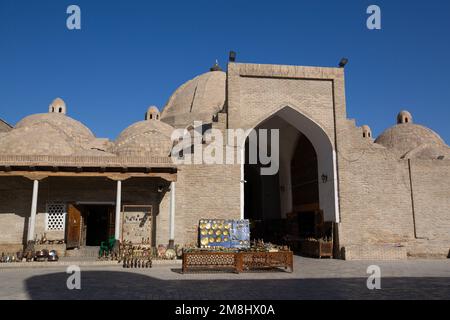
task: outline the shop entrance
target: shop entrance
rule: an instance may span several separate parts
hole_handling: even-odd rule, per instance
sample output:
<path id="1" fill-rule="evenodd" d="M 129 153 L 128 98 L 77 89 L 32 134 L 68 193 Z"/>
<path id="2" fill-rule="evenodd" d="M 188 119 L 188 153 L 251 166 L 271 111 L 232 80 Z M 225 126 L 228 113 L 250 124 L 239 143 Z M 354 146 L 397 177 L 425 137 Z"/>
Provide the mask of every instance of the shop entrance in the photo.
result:
<path id="1" fill-rule="evenodd" d="M 307 246 L 303 245 L 309 241 L 326 242 L 332 245 L 334 224 L 338 219 L 336 208 L 333 160 L 333 149 L 329 139 L 319 126 L 292 108 L 286 107 L 268 118 L 256 126 L 254 130 L 267 129 L 279 129 L 279 147 L 278 172 L 274 175 L 261 175 L 262 164 L 249 164 L 249 138 L 245 144 L 246 158 L 244 169 L 244 217 L 251 221 L 251 235 L 253 239 L 262 239 L 267 242 L 290 245 L 297 252 L 302 253 Z M 267 150 L 273 149 L 269 145 Z"/>
<path id="2" fill-rule="evenodd" d="M 115 213 L 114 206 L 110 205 L 83 205 L 82 208 L 83 225 L 82 230 L 82 237 L 81 241 L 82 245 L 89 246 L 100 246 L 101 242 L 107 240 L 114 235 L 115 223 Z"/>
<path id="3" fill-rule="evenodd" d="M 273 118 L 260 126 L 265 128 L 276 126 L 280 127 L 280 139 L 285 138 L 280 144 L 280 152 L 279 171 L 274 175 L 261 175 L 262 164 L 248 164 L 247 160 L 245 167 L 245 209 L 246 217 L 252 221 L 252 234 L 253 238 L 275 243 L 284 243 L 288 240 L 299 240 L 311 237 L 315 238 L 323 236 L 321 226 L 323 220 L 319 203 L 319 187 L 317 157 L 314 147 L 306 136 L 278 118 Z"/>

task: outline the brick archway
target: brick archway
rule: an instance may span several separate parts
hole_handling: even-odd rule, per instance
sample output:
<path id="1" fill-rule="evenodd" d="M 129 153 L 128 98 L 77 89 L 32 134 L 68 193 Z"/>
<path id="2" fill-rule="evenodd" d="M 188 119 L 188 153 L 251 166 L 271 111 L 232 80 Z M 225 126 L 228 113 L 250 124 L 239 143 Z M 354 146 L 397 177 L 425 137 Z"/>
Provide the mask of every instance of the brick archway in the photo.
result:
<path id="1" fill-rule="evenodd" d="M 256 129 L 269 120 L 276 117 L 280 119 L 303 134 L 312 144 L 317 155 L 317 170 L 319 186 L 319 201 L 321 210 L 323 210 L 324 220 L 339 223 L 339 211 L 337 187 L 336 156 L 335 150 L 329 137 L 323 128 L 317 123 L 290 106 L 284 105 L 272 114 L 259 121 L 252 127 Z M 241 217 L 244 217 L 245 197 L 245 182 L 244 161 L 242 161 L 241 168 Z M 245 160 L 245 145 L 241 147 L 241 158 Z M 280 147 L 284 142 L 280 141 Z"/>

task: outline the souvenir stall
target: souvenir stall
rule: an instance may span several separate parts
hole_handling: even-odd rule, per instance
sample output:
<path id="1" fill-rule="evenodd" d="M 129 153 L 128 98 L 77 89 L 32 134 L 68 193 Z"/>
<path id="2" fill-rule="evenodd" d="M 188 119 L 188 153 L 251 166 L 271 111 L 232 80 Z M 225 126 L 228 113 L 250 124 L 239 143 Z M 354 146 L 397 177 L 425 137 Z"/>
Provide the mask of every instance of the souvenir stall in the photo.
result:
<path id="1" fill-rule="evenodd" d="M 199 248 L 187 248 L 183 249 L 183 260 L 182 269 L 183 273 L 194 271 L 213 271 L 217 270 L 232 271 L 237 273 L 254 270 L 275 270 L 281 268 L 288 269 L 291 273 L 293 270 L 293 252 L 286 246 L 278 246 L 260 241 L 250 242 L 250 231 L 249 220 L 203 219 L 199 221 Z"/>

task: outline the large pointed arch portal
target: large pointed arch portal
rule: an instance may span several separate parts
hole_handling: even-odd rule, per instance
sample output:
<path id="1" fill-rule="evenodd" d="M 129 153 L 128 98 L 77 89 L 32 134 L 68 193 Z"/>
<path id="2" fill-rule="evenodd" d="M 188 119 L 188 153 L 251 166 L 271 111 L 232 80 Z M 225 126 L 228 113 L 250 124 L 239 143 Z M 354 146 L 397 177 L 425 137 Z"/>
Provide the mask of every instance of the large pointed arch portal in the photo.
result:
<path id="1" fill-rule="evenodd" d="M 279 170 L 277 174 L 272 176 L 261 175 L 260 164 L 249 164 L 248 157 L 248 137 L 242 156 L 247 158 L 241 169 L 242 180 L 241 189 L 241 217 L 251 219 L 255 226 L 253 233 L 253 238 L 262 238 L 268 241 L 280 241 L 279 238 L 291 233 L 293 237 L 314 237 L 318 238 L 331 237 L 330 230 L 333 224 L 339 222 L 338 200 L 337 192 L 336 158 L 333 145 L 329 137 L 320 125 L 298 111 L 288 106 L 285 106 L 255 125 L 253 129 L 279 129 L 280 140 L 279 149 Z"/>

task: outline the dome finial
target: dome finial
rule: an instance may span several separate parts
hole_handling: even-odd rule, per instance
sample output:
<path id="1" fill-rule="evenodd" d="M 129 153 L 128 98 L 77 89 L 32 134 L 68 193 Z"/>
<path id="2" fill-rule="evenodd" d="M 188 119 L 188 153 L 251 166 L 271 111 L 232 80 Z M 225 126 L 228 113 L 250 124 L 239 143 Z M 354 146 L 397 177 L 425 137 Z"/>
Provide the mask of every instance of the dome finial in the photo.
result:
<path id="1" fill-rule="evenodd" d="M 67 109 L 64 100 L 58 97 L 59 98 L 54 99 L 52 103 L 49 106 L 49 113 L 55 113 L 66 114 Z"/>
<path id="2" fill-rule="evenodd" d="M 413 121 L 413 119 L 411 113 L 405 110 L 402 110 L 397 116 L 397 124 L 401 124 L 412 123 Z"/>
<path id="3" fill-rule="evenodd" d="M 151 106 L 147 109 L 149 110 L 146 112 L 145 120 L 160 120 L 160 114 L 159 109 L 155 106 Z"/>
<path id="4" fill-rule="evenodd" d="M 217 58 L 216 61 L 214 65 L 212 65 L 214 66 L 210 68 L 210 71 L 222 71 L 221 67 L 220 67 Z"/>
<path id="5" fill-rule="evenodd" d="M 362 128 L 363 138 L 366 138 L 371 139 L 372 137 L 372 133 L 370 127 L 368 125 L 364 125 L 360 128 Z"/>

